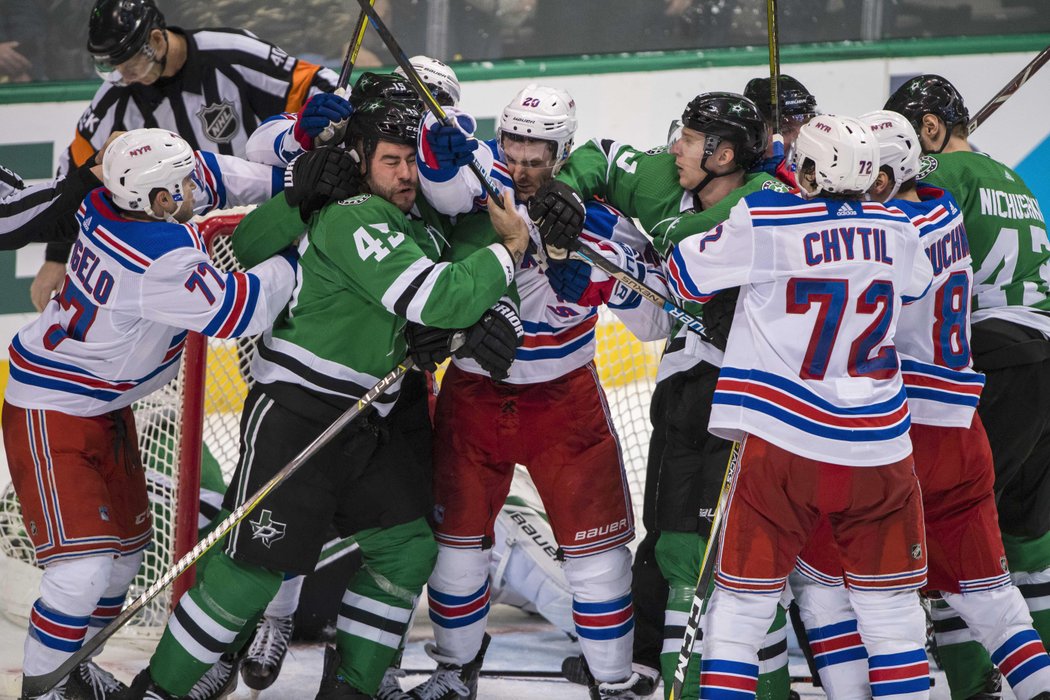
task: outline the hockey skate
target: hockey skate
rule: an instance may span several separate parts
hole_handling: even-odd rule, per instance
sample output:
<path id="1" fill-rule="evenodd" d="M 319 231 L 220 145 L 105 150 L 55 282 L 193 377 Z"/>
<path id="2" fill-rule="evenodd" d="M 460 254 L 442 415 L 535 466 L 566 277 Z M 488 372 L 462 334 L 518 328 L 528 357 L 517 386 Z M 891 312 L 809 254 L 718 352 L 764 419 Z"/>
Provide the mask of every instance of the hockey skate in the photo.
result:
<path id="1" fill-rule="evenodd" d="M 339 652 L 333 647 L 325 646 L 322 680 L 315 700 L 371 700 L 371 697 L 351 685 L 337 673 L 341 659 Z"/>
<path id="2" fill-rule="evenodd" d="M 650 696 L 657 688 L 660 681 L 660 675 L 658 670 L 635 662 L 632 666 L 632 677 L 635 683 L 630 689 L 632 695 L 611 695 L 607 697 L 635 697 L 642 698 Z M 592 676 L 584 656 L 580 655 L 573 657 L 566 657 L 562 664 L 562 675 L 572 683 L 588 686 L 592 689 L 592 697 L 605 697 L 607 696 L 593 695 L 599 689 L 599 685 Z"/>
<path id="3" fill-rule="evenodd" d="M 128 690 L 127 686 L 112 675 L 89 660 L 78 665 L 71 673 L 64 689 L 65 693 L 63 697 L 68 700 L 100 700 L 124 698 Z"/>
<path id="4" fill-rule="evenodd" d="M 195 684 L 187 695 L 185 700 L 219 700 L 226 697 L 234 692 L 237 686 L 237 672 L 242 655 L 237 652 L 226 652 Z"/>
<path id="5" fill-rule="evenodd" d="M 405 672 L 399 668 L 392 668 L 386 670 L 377 692 L 375 696 L 376 700 L 409 700 L 410 696 L 402 690 L 399 679 L 405 677 Z"/>
<path id="6" fill-rule="evenodd" d="M 276 681 L 281 669 L 293 631 L 293 616 L 277 617 L 266 615 L 261 620 L 240 669 L 240 674 L 246 685 L 253 690 L 260 691 L 269 687 Z"/>
<path id="7" fill-rule="evenodd" d="M 641 680 L 640 674 L 633 672 L 624 681 L 606 681 L 593 683 L 590 687 L 590 694 L 591 700 L 633 700 L 647 696 L 635 693 L 635 686 L 639 684 Z"/>
<path id="8" fill-rule="evenodd" d="M 158 686 L 153 680 L 147 667 L 136 676 L 128 690 L 126 697 L 130 700 L 179 700 L 178 696 L 169 693 Z"/>
<path id="9" fill-rule="evenodd" d="M 475 658 L 462 666 L 454 664 L 435 652 L 435 646 L 428 644 L 426 650 L 429 656 L 438 662 L 438 667 L 426 681 L 410 690 L 407 696 L 413 700 L 474 700 L 477 696 L 478 680 L 485 653 L 491 640 L 490 636 L 486 633 L 483 638 L 481 646 Z"/>

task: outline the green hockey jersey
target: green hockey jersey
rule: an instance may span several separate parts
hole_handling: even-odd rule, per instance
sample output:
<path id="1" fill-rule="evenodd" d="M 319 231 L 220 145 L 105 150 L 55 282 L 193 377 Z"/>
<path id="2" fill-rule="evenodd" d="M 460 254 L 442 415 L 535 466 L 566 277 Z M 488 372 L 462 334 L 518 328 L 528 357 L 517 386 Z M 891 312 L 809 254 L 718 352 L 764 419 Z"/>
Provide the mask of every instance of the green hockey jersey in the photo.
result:
<path id="1" fill-rule="evenodd" d="M 680 186 L 674 156 L 661 147 L 644 151 L 607 139 L 595 139 L 573 151 L 556 178 L 572 186 L 584 200 L 596 198 L 606 202 L 626 215 L 638 219 L 660 253 L 666 255 L 669 249 L 689 235 L 709 230 L 727 219 L 732 206 L 745 196 L 760 189 L 787 191 L 788 187 L 764 171 L 746 175 L 744 183 L 707 210 L 696 211 L 697 198 Z M 676 323 L 658 371 L 657 381 L 689 368 L 702 359 L 718 365 L 721 361 L 722 352 L 706 343 L 702 344 L 680 323 Z M 702 318 L 702 306 L 691 302 L 682 305 L 687 311 Z M 692 350 L 683 352 L 688 344 Z"/>
<path id="2" fill-rule="evenodd" d="M 298 247 L 301 257 L 293 299 L 261 341 L 251 370 L 259 383 L 288 382 L 341 399 L 357 399 L 406 358 L 406 346 L 402 332 L 407 319 L 435 327 L 464 328 L 476 322 L 506 291 L 513 278 L 514 264 L 504 245 L 497 243 L 481 246 L 457 262 L 439 262 L 449 245 L 451 223 L 419 199 L 411 217 L 381 197 L 360 195 L 330 205 L 314 216 Z M 234 250 L 242 264 L 296 239 L 305 229 L 297 211 L 279 195 L 246 216 L 234 235 Z M 397 399 L 394 391 L 375 404 L 384 415 Z"/>
<path id="3" fill-rule="evenodd" d="M 1020 176 L 1011 169 L 984 154 L 969 152 L 952 152 L 923 157 L 919 177 L 923 182 L 948 190 L 962 207 L 974 270 L 973 309 L 974 320 L 990 316 L 1016 319 L 1016 314 L 1004 311 L 1002 307 L 1024 307 L 1050 312 L 1050 249 L 1044 217 L 1037 201 Z M 1050 323 L 1039 318 L 1034 325 L 1040 327 Z"/>

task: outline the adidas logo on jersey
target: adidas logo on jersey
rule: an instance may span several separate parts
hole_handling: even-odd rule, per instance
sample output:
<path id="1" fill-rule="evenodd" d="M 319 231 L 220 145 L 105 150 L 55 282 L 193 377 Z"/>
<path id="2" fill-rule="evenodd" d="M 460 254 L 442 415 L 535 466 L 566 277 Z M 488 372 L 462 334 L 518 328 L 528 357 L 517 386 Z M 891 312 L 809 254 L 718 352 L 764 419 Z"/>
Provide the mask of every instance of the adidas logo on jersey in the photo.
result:
<path id="1" fill-rule="evenodd" d="M 848 202 L 842 204 L 842 206 L 838 209 L 837 214 L 839 216 L 856 216 L 857 212 L 854 208 L 850 206 Z"/>

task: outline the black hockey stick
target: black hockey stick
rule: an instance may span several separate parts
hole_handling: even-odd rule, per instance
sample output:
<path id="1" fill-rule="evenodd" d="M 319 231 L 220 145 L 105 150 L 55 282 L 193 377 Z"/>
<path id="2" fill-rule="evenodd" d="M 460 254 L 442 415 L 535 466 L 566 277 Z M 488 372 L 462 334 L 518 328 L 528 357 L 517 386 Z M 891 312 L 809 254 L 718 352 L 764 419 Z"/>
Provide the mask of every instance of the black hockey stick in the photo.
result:
<path id="1" fill-rule="evenodd" d="M 56 670 L 42 675 L 25 677 L 23 681 L 23 693 L 34 697 L 46 693 L 89 657 L 111 636 L 123 626 L 151 600 L 189 568 L 208 550 L 242 520 L 272 491 L 278 487 L 394 384 L 413 366 L 411 358 L 407 358 L 384 377 L 360 399 L 337 419 L 246 501 L 239 506 L 209 534 L 186 554 L 95 636 L 89 639 Z"/>
<path id="2" fill-rule="evenodd" d="M 780 122 L 781 114 L 779 94 L 780 57 L 778 35 L 778 15 L 777 0 L 767 0 L 767 18 L 770 76 L 770 94 L 774 128 L 779 135 L 781 127 Z"/>
<path id="3" fill-rule="evenodd" d="M 1034 58 L 1004 87 L 970 119 L 968 126 L 968 133 L 972 133 L 1008 99 L 1015 93 L 1045 64 L 1050 60 L 1050 45 Z"/>
<path id="4" fill-rule="evenodd" d="M 734 442 L 730 454 L 716 507 L 711 522 L 710 533 L 701 562 L 701 568 L 677 661 L 669 700 L 678 700 L 681 696 L 689 660 L 696 638 L 708 588 L 712 579 L 718 552 L 722 519 L 728 498 L 739 464 L 742 447 L 740 443 Z"/>
<path id="5" fill-rule="evenodd" d="M 363 40 L 367 28 L 368 16 L 363 10 L 359 15 L 354 31 L 353 38 L 347 49 L 337 82 L 335 94 L 345 97 L 350 80 Z M 338 125 L 329 124 L 322 131 L 320 141 L 329 142 L 335 135 Z M 374 4 L 375 0 L 370 0 L 370 5 Z"/>
<path id="6" fill-rule="evenodd" d="M 702 322 L 656 290 L 637 280 L 625 271 L 599 255 L 578 250 L 573 252 L 572 256 L 601 270 L 651 302 L 657 304 L 673 317 L 681 321 L 696 333 L 703 334 L 704 327 Z M 407 56 L 382 20 L 366 0 L 357 0 L 397 63 L 404 72 L 410 83 L 429 110 L 443 125 L 453 126 L 452 120 L 444 111 L 410 62 Z M 484 172 L 475 158 L 468 166 L 478 179 L 488 196 L 490 204 L 502 207 L 502 199 L 494 182 Z"/>

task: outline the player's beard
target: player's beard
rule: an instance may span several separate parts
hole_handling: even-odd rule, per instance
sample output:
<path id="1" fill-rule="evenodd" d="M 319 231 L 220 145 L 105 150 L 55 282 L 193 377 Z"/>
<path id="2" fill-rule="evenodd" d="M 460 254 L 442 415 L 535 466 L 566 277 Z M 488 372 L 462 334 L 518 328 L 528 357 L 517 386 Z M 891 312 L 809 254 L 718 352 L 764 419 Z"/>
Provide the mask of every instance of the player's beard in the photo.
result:
<path id="1" fill-rule="evenodd" d="M 394 184 L 385 187 L 378 184 L 373 179 L 369 178 L 369 189 L 372 194 L 379 196 L 389 201 L 406 213 L 412 209 L 417 195 L 418 183 L 408 179 L 397 179 Z"/>

